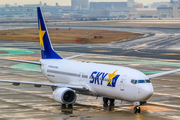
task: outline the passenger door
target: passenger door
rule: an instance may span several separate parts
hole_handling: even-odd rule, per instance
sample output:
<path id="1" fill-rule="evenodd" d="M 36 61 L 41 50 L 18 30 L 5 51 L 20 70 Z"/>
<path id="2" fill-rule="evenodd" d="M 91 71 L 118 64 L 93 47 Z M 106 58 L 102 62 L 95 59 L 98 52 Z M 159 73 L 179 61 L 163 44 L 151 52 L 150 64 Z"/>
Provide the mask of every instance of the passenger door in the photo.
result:
<path id="1" fill-rule="evenodd" d="M 78 79 L 81 84 L 83 81 L 82 76 L 83 74 L 81 72 L 79 73 L 80 77 Z"/>
<path id="2" fill-rule="evenodd" d="M 126 79 L 127 76 L 125 75 L 124 74 L 120 80 L 120 90 L 123 91 L 124 91 L 124 83 Z"/>

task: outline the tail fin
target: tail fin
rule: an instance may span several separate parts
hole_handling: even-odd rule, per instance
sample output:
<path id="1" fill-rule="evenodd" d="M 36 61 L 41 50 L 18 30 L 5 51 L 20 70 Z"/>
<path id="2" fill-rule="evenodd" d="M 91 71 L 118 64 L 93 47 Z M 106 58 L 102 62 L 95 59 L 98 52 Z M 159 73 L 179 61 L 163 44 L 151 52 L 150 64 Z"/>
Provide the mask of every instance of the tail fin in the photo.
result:
<path id="1" fill-rule="evenodd" d="M 51 43 L 48 32 L 46 27 L 45 22 L 42 15 L 41 8 L 39 7 L 37 7 L 38 22 L 39 26 L 39 36 L 40 40 L 41 52 L 42 59 L 62 59 L 54 50 L 51 44 Z"/>

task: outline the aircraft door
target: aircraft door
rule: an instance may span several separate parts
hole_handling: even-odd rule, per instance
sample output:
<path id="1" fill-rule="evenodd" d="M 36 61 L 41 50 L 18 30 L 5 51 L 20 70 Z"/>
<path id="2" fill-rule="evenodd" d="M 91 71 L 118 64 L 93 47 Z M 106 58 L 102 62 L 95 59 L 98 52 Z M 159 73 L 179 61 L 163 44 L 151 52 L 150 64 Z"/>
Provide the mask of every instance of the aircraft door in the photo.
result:
<path id="1" fill-rule="evenodd" d="M 85 79 L 88 79 L 88 76 L 83 73 L 79 73 L 81 74 L 81 78 L 80 76 L 79 81 L 81 84 L 85 84 L 83 83 L 87 80 Z"/>
<path id="2" fill-rule="evenodd" d="M 123 91 L 124 91 L 124 83 L 126 79 L 126 77 L 128 76 L 124 75 L 123 76 L 120 80 L 120 90 Z"/>
<path id="3" fill-rule="evenodd" d="M 80 71 L 79 75 L 80 75 L 78 79 L 81 84 L 82 80 L 82 73 Z"/>
<path id="4" fill-rule="evenodd" d="M 41 67 L 42 72 L 44 73 L 45 71 L 45 64 L 42 64 Z"/>

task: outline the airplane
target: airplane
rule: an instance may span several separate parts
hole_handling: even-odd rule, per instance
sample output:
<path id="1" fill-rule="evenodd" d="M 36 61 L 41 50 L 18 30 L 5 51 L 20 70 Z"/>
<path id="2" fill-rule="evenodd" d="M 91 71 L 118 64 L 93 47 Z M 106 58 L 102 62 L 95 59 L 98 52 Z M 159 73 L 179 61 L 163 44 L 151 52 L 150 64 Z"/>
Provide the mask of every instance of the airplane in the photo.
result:
<path id="1" fill-rule="evenodd" d="M 53 48 L 51 42 L 45 22 L 42 13 L 41 8 L 37 7 L 38 22 L 40 43 L 41 51 L 41 55 L 42 59 L 37 62 L 33 61 L 29 61 L 9 59 L 1 58 L 3 60 L 7 60 L 26 63 L 35 64 L 40 66 L 43 74 L 49 81 L 49 83 L 37 82 L 18 81 L 8 80 L 0 80 L 0 82 L 11 83 L 16 86 L 18 86 L 21 84 L 27 84 L 34 85 L 34 87 L 48 86 L 52 88 L 53 92 L 52 96 L 55 101 L 60 103 L 64 106 L 68 105 L 68 107 L 72 108 L 74 103 L 75 103 L 77 98 L 76 94 L 88 95 L 93 96 L 99 97 L 103 97 L 103 106 L 105 107 L 109 106 L 108 101 L 110 101 L 110 106 L 113 106 L 115 99 L 118 100 L 132 102 L 134 106 L 134 113 L 141 113 L 141 105 L 145 104 L 149 98 L 153 95 L 154 89 L 153 91 L 153 86 L 150 79 L 153 78 L 173 73 L 180 71 L 180 69 L 146 76 L 145 74 L 137 70 L 125 67 L 112 65 L 101 64 L 76 61 L 71 60 L 71 59 L 84 55 L 84 54 L 63 58 L 56 53 Z"/>

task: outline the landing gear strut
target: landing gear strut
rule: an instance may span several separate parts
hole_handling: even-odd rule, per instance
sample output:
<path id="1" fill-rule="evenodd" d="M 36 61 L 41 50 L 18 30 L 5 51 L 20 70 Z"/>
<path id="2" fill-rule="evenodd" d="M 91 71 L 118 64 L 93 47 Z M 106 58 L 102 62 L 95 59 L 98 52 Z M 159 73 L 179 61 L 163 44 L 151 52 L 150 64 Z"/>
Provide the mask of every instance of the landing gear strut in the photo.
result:
<path id="1" fill-rule="evenodd" d="M 66 109 L 66 104 L 62 104 L 61 107 L 61 109 Z"/>
<path id="2" fill-rule="evenodd" d="M 108 101 L 110 101 L 110 107 L 113 107 L 114 105 L 115 100 L 113 99 L 103 97 L 103 103 L 104 101 L 103 107 L 106 108 L 108 107 Z"/>
<path id="3" fill-rule="evenodd" d="M 135 107 L 134 108 L 134 113 L 140 113 L 141 112 L 141 108 L 137 106 Z"/>
<path id="4" fill-rule="evenodd" d="M 108 107 L 108 98 L 103 98 L 103 104 L 104 102 L 103 107 L 106 108 Z"/>
<path id="5" fill-rule="evenodd" d="M 63 109 L 73 109 L 73 105 L 72 104 L 68 104 L 66 107 L 66 104 L 62 104 L 61 107 Z"/>

